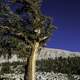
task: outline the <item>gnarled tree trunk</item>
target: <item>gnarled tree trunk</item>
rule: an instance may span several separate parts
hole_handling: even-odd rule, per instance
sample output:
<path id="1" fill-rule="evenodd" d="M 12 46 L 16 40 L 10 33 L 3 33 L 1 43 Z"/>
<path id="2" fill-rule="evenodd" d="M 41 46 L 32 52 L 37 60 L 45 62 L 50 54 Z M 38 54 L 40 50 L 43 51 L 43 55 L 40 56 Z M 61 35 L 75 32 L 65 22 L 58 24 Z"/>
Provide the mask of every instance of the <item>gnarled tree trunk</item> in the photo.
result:
<path id="1" fill-rule="evenodd" d="M 39 46 L 39 42 L 35 42 L 31 55 L 29 59 L 28 66 L 28 80 L 36 80 L 35 74 L 36 70 L 36 59 L 38 52 Z"/>

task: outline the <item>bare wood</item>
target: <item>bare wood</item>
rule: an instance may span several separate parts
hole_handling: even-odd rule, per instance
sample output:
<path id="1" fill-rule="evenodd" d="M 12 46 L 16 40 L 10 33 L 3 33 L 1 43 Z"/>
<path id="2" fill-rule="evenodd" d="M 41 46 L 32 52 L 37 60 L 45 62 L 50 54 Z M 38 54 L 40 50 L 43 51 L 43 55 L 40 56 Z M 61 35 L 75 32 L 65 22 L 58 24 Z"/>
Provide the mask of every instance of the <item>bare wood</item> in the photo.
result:
<path id="1" fill-rule="evenodd" d="M 36 80 L 35 74 L 36 68 L 36 62 L 37 52 L 39 48 L 39 42 L 36 42 L 33 49 L 32 54 L 30 57 L 29 61 L 28 70 L 28 80 Z"/>

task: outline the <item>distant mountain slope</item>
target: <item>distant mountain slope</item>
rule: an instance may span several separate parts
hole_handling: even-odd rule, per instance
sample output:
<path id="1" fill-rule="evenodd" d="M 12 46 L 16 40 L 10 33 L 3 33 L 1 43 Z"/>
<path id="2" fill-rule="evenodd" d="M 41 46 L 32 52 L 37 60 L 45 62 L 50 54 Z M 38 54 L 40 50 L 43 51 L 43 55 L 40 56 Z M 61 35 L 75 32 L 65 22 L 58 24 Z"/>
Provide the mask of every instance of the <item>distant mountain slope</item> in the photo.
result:
<path id="1" fill-rule="evenodd" d="M 37 60 L 45 59 L 52 58 L 50 59 L 55 59 L 55 57 L 61 57 L 61 56 L 65 58 L 70 57 L 76 57 L 76 56 L 80 57 L 80 52 L 74 52 L 66 50 L 58 49 L 56 49 L 52 48 L 54 49 L 50 48 L 42 48 L 40 52 L 38 54 Z M 7 54 L 5 58 L 4 59 L 3 54 L 0 58 L 0 63 L 8 62 L 9 61 L 10 62 L 23 61 L 20 57 L 19 59 L 16 54 L 13 54 L 11 58 L 8 60 L 7 58 Z"/>
<path id="2" fill-rule="evenodd" d="M 38 56 L 38 60 L 42 59 L 46 59 L 50 58 L 54 59 L 56 57 L 61 57 L 61 56 L 65 58 L 70 57 L 74 57 L 79 56 L 80 58 L 80 52 L 74 52 L 66 50 L 58 49 L 47 48 L 43 48 Z"/>

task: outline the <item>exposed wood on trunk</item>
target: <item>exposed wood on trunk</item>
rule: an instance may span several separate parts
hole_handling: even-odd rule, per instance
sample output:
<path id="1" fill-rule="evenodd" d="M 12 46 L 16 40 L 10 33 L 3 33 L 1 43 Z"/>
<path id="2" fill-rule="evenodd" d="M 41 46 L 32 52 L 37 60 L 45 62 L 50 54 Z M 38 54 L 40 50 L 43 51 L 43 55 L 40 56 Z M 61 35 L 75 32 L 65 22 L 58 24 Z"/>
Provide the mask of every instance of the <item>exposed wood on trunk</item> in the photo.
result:
<path id="1" fill-rule="evenodd" d="M 36 68 L 36 60 L 37 54 L 39 47 L 39 42 L 36 42 L 34 45 L 31 55 L 29 59 L 28 70 L 28 80 L 36 80 L 35 74 Z"/>

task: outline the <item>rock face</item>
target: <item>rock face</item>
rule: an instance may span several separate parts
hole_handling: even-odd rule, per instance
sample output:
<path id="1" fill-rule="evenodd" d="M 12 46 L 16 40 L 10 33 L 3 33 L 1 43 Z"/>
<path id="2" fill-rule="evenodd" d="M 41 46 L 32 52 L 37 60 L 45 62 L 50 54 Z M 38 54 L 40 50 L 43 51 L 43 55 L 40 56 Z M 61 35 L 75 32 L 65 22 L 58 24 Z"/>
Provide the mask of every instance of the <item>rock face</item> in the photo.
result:
<path id="1" fill-rule="evenodd" d="M 17 57 L 17 55 L 12 55 L 12 58 L 8 59 L 3 57 L 3 54 L 0 58 L 0 80 L 24 80 L 24 71 L 25 73 L 24 64 L 24 60 L 20 58 Z M 65 50 L 57 49 L 55 49 L 43 48 L 40 53 L 37 54 L 39 54 L 37 60 L 37 61 L 51 59 L 55 59 L 57 56 L 57 58 L 60 57 L 66 58 L 71 57 L 78 57 L 76 56 L 80 57 L 80 52 L 73 52 Z M 48 72 L 38 71 L 37 70 L 36 75 L 37 80 L 80 80 L 80 75 L 73 74 L 73 75 L 68 74 L 64 73 L 66 74 L 60 73 L 61 72 L 55 73 L 54 71 Z M 39 67 L 38 65 L 37 67 Z"/>

